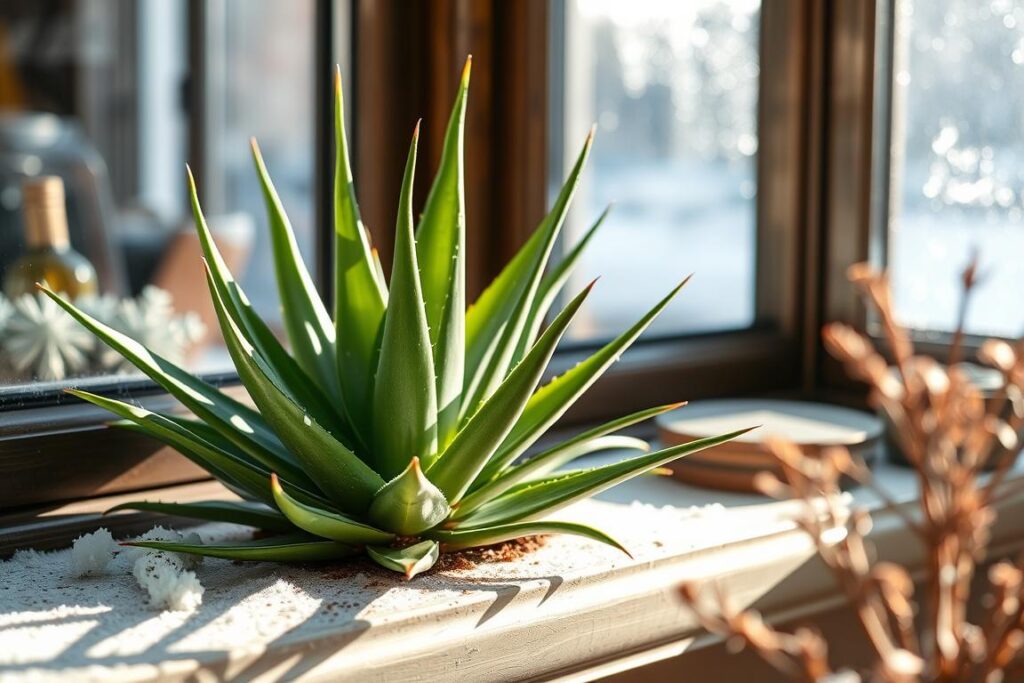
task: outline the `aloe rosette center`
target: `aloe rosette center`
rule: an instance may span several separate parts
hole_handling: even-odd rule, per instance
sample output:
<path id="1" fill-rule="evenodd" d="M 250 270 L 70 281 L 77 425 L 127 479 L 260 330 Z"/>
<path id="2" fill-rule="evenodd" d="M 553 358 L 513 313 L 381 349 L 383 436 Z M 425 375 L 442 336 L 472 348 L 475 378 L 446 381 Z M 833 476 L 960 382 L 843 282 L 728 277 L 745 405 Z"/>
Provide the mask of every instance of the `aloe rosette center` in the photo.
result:
<path id="1" fill-rule="evenodd" d="M 335 560 L 362 555 L 409 578 L 432 567 L 441 553 L 545 533 L 575 534 L 627 550 L 605 533 L 582 524 L 550 520 L 552 512 L 688 454 L 733 439 L 746 429 L 649 453 L 646 442 L 615 433 L 681 404 L 653 407 L 593 427 L 526 459 L 531 447 L 649 326 L 685 284 L 685 279 L 632 326 L 568 372 L 541 386 L 542 376 L 565 331 L 590 294 L 594 283 L 569 296 L 564 291 L 575 263 L 604 220 L 607 210 L 557 264 L 550 260 L 593 141 L 589 134 L 552 208 L 520 250 L 471 306 L 466 306 L 464 129 L 471 61 L 467 60 L 445 135 L 440 162 L 418 222 L 414 218 L 413 198 L 419 125 L 413 135 L 399 198 L 392 272 L 386 277 L 360 216 L 348 154 L 340 76 L 335 77 L 334 310 L 326 309 L 300 254 L 290 222 L 254 140 L 251 150 L 266 207 L 286 345 L 258 315 L 223 259 L 206 223 L 190 173 L 190 196 L 212 301 L 228 352 L 252 403 L 243 403 L 85 313 L 55 293 L 42 289 L 77 321 L 180 401 L 191 416 L 157 412 L 83 391 L 71 392 L 117 415 L 114 427 L 142 432 L 171 445 L 238 495 L 239 499 L 200 502 L 138 501 L 117 506 L 251 526 L 264 531 L 258 540 L 216 544 L 140 542 L 139 546 L 232 559 L 271 561 Z M 578 457 L 612 448 L 636 453 L 600 467 L 567 469 Z M 567 301 L 555 316 L 549 316 L 558 301 Z"/>

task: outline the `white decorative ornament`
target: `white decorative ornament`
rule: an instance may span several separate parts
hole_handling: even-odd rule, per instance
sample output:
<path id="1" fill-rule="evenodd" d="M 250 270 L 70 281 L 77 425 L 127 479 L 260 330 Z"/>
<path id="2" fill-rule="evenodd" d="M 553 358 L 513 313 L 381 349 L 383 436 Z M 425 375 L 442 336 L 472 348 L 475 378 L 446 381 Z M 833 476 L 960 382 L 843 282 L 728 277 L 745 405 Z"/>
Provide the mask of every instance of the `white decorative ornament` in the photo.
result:
<path id="1" fill-rule="evenodd" d="M 30 381 L 35 380 L 51 381 L 106 372 L 134 372 L 134 368 L 117 353 L 98 340 L 50 299 L 40 294 L 27 294 L 13 302 L 0 295 L 0 380 Z M 76 306 L 95 319 L 137 340 L 174 363 L 183 363 L 187 350 L 203 338 L 206 330 L 198 315 L 192 312 L 176 314 L 170 293 L 148 285 L 137 299 L 123 299 L 110 295 L 80 297 L 75 302 Z"/>
<path id="2" fill-rule="evenodd" d="M 176 364 L 184 363 L 186 350 L 205 335 L 205 328 L 196 314 L 190 312 L 183 315 L 177 315 L 173 306 L 172 296 L 166 291 L 153 286 L 146 286 L 138 298 L 119 300 L 113 313 L 99 319 L 105 319 L 110 326 L 137 341 L 155 353 Z M 119 354 L 105 347 L 101 352 L 101 363 L 108 369 L 119 371 L 134 371 L 134 367 Z"/>
<path id="3" fill-rule="evenodd" d="M 88 368 L 90 355 L 95 346 L 95 341 L 91 334 L 49 298 L 40 295 L 26 294 L 13 301 L 13 312 L 8 316 L 0 342 L 3 353 L 15 374 L 37 380 L 57 381 L 79 373 Z"/>

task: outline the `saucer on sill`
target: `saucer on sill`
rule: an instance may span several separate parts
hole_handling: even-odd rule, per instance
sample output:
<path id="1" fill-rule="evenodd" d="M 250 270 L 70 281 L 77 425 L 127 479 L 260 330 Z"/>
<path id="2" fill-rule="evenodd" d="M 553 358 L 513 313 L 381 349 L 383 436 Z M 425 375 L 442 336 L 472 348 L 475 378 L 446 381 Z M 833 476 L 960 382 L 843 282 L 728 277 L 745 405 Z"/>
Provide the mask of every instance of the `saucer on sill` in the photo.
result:
<path id="1" fill-rule="evenodd" d="M 843 446 L 869 463 L 874 460 L 882 444 L 883 425 L 876 415 L 843 407 L 819 403 L 764 399 L 719 399 L 699 402 L 659 416 L 656 420 L 660 441 L 667 447 L 755 425 L 762 426 L 730 442 L 682 458 L 669 465 L 675 478 L 694 485 L 735 491 L 754 492 L 753 481 L 757 472 L 766 470 L 781 474 L 774 461 L 763 449 L 763 441 L 770 436 L 777 436 L 795 443 L 807 454 L 814 455 L 831 446 Z"/>

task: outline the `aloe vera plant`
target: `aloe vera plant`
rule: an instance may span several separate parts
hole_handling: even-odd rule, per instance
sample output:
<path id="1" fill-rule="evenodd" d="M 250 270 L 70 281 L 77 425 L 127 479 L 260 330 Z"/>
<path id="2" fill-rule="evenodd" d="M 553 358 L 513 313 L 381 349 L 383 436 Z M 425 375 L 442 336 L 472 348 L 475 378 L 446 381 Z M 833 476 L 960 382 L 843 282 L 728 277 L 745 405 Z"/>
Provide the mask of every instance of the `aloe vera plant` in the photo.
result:
<path id="1" fill-rule="evenodd" d="M 242 497 L 236 502 L 183 503 L 140 501 L 113 508 L 157 511 L 187 517 L 252 525 L 270 534 L 254 541 L 216 544 L 139 542 L 144 547 L 234 559 L 296 561 L 326 560 L 364 554 L 379 564 L 410 577 L 431 567 L 441 553 L 545 533 L 577 534 L 626 550 L 608 535 L 582 524 L 547 520 L 549 513 L 687 454 L 719 444 L 743 432 L 735 432 L 649 453 L 645 442 L 612 433 L 676 406 L 657 406 L 593 428 L 520 463 L 521 457 L 639 336 L 683 286 L 676 287 L 633 326 L 576 367 L 537 389 L 557 344 L 593 286 L 575 294 L 546 328 L 542 325 L 561 293 L 580 251 L 601 221 L 563 261 L 549 270 L 547 264 L 591 146 L 590 135 L 548 216 L 484 293 L 466 311 L 463 135 L 470 68 L 468 60 L 448 124 L 440 165 L 417 225 L 412 202 L 418 131 L 414 133 L 400 193 L 392 274 L 386 280 L 358 210 L 347 149 L 339 75 L 335 84 L 336 169 L 334 183 L 335 265 L 333 316 L 326 310 L 302 261 L 289 221 L 254 141 L 253 156 L 267 208 L 288 349 L 258 316 L 222 259 L 205 221 L 190 173 L 191 199 L 210 291 L 228 351 L 256 409 L 249 407 L 86 314 L 53 292 L 43 290 L 87 328 L 179 400 L 195 417 L 162 414 L 83 391 L 70 392 L 119 416 L 115 426 L 148 434 L 174 447 Z M 607 448 L 635 449 L 641 454 L 604 466 L 564 471 L 560 469 L 581 455 Z"/>

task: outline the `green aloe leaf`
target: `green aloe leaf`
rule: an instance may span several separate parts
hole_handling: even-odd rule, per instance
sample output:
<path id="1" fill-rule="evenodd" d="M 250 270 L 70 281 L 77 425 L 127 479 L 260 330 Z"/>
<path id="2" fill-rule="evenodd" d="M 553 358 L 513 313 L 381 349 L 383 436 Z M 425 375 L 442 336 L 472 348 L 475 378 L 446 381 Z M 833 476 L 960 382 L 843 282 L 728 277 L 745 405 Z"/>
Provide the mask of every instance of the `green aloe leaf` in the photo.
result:
<path id="1" fill-rule="evenodd" d="M 488 398 L 457 435 L 452 443 L 430 468 L 427 473 L 453 504 L 459 500 L 486 464 L 488 459 L 510 431 L 519 417 L 540 380 L 555 349 L 566 329 L 593 287 L 592 283 L 567 305 L 523 360 L 508 376 L 496 392 Z"/>
<path id="2" fill-rule="evenodd" d="M 642 439 L 625 435 L 611 435 L 573 443 L 567 442 L 542 453 L 520 465 L 509 469 L 500 479 L 511 478 L 518 478 L 522 481 L 532 480 L 546 475 L 582 456 L 606 450 L 632 450 L 644 452 L 650 452 L 650 444 Z"/>
<path id="3" fill-rule="evenodd" d="M 266 503 L 274 504 L 268 485 L 270 472 L 261 463 L 244 458 L 235 453 L 223 450 L 169 418 L 141 407 L 78 390 L 66 390 L 70 394 L 94 404 L 134 424 L 143 432 L 173 447 L 221 480 L 239 487 Z M 294 480 L 289 479 L 288 483 L 308 497 L 318 498 L 305 475 L 297 471 Z"/>
<path id="4" fill-rule="evenodd" d="M 278 508 L 289 521 L 297 527 L 316 536 L 354 545 L 361 545 L 369 543 L 389 543 L 394 540 L 395 535 L 374 528 L 338 513 L 302 503 L 285 492 L 280 483 L 276 474 L 271 476 L 271 489 Z"/>
<path id="5" fill-rule="evenodd" d="M 334 326 L 303 260 L 292 228 L 266 168 L 256 141 L 251 141 L 253 158 L 266 204 L 283 322 L 293 352 L 299 364 L 327 395 L 336 401 L 341 400 L 336 359 Z"/>
<path id="6" fill-rule="evenodd" d="M 385 479 L 396 477 L 407 465 L 412 456 L 430 459 L 437 450 L 437 409 L 433 358 L 420 281 L 412 227 L 412 194 L 419 129 L 418 123 L 411 144 L 403 179 L 396 230 L 394 262 L 377 374 L 374 387 L 373 418 L 373 440 L 376 468 Z"/>
<path id="7" fill-rule="evenodd" d="M 185 457 L 206 471 L 231 491 L 245 500 L 266 503 L 272 503 L 272 497 L 268 489 L 259 488 L 258 481 L 262 475 L 252 474 L 263 472 L 262 466 L 247 460 L 243 461 L 244 466 L 253 470 L 246 479 L 238 479 L 217 466 L 216 459 L 211 457 L 204 448 L 190 447 L 188 440 L 179 440 L 176 436 L 165 433 L 144 422 L 136 422 L 126 419 L 107 423 L 110 427 L 136 433 L 162 442 L 173 448 Z M 164 414 L 163 418 L 170 418 Z"/>
<path id="8" fill-rule="evenodd" d="M 621 355 L 639 337 L 689 280 L 688 276 L 627 331 L 600 349 L 588 358 L 537 391 L 531 398 L 518 422 L 483 471 L 477 481 L 478 486 L 494 478 L 525 451 L 555 423 L 573 404 Z"/>
<path id="9" fill-rule="evenodd" d="M 147 511 L 180 517 L 218 522 L 226 522 L 250 526 L 270 531 L 285 533 L 293 533 L 297 528 L 284 515 L 262 504 L 239 501 L 204 501 L 189 503 L 180 503 L 153 501 L 131 501 L 114 506 L 105 511 L 104 515 L 123 510 Z"/>
<path id="10" fill-rule="evenodd" d="M 519 338 L 517 347 L 513 359 L 513 366 L 519 362 L 535 341 L 550 310 L 569 278 L 577 262 L 589 243 L 610 213 L 612 207 L 608 206 L 597 220 L 577 243 L 542 280 L 536 297 L 534 297 L 523 333 Z"/>
<path id="11" fill-rule="evenodd" d="M 510 524 L 462 531 L 433 530 L 425 535 L 440 543 L 443 552 L 451 552 L 470 548 L 495 544 L 532 535 L 557 533 L 582 536 L 617 548 L 632 558 L 631 554 L 623 545 L 607 534 L 591 527 L 576 523 L 552 521 L 539 521 Z"/>
<path id="12" fill-rule="evenodd" d="M 494 392 L 504 379 L 510 367 L 539 287 L 550 254 L 570 205 L 591 147 L 593 138 L 592 130 L 552 209 L 532 236 L 467 313 L 466 321 L 467 357 L 466 377 L 460 421 L 472 415 L 481 403 Z"/>
<path id="13" fill-rule="evenodd" d="M 684 456 L 729 441 L 753 429 L 749 428 L 713 437 L 706 438 L 602 466 L 573 472 L 538 482 L 528 482 L 512 489 L 460 520 L 454 514 L 450 523 L 453 528 L 479 528 L 531 520 L 551 513 L 581 499 L 595 495 L 613 486 Z"/>
<path id="14" fill-rule="evenodd" d="M 416 248 L 428 326 L 433 347 L 435 368 L 437 376 L 438 429 L 439 447 L 443 449 L 454 435 L 457 427 L 464 377 L 465 313 L 465 237 L 466 225 L 463 152 L 465 114 L 471 64 L 471 57 L 466 63 L 446 131 L 439 167 L 425 205 L 416 233 Z"/>
<path id="15" fill-rule="evenodd" d="M 376 495 L 368 513 L 368 518 L 381 527 L 402 535 L 413 536 L 442 522 L 450 512 L 448 502 L 443 494 L 423 473 L 420 467 L 419 459 L 414 457 L 407 468 L 394 479 L 386 484 Z"/>
<path id="16" fill-rule="evenodd" d="M 306 562 L 336 560 L 351 557 L 360 553 L 357 548 L 332 541 L 312 538 L 305 534 L 290 534 L 255 540 L 199 544 L 179 542 L 149 541 L 126 542 L 121 545 L 147 548 L 156 550 L 191 554 L 232 560 L 286 562 Z"/>
<path id="17" fill-rule="evenodd" d="M 335 242 L 334 249 L 334 306 L 337 347 L 337 360 L 344 409 L 356 431 L 364 442 L 370 442 L 373 372 L 377 365 L 378 341 L 385 310 L 387 297 L 383 274 L 378 272 L 378 264 L 372 251 L 367 231 L 362 222 L 357 202 L 344 122 L 343 95 L 339 68 L 335 74 L 335 139 L 336 149 L 334 191 Z"/>
<path id="18" fill-rule="evenodd" d="M 680 402 L 647 409 L 607 422 L 585 431 L 536 455 L 523 463 L 509 467 L 494 479 L 486 482 L 479 480 L 480 484 L 474 488 L 472 493 L 459 502 L 460 514 L 464 516 L 480 505 L 493 499 L 516 484 L 542 476 L 559 468 L 576 458 L 589 453 L 610 448 L 635 448 L 646 450 L 647 443 L 641 440 L 629 441 L 628 437 L 601 437 L 682 406 L 686 403 Z M 616 439 L 627 439 L 623 442 Z"/>
<path id="19" fill-rule="evenodd" d="M 526 462 L 508 469 L 501 476 L 478 489 L 460 501 L 458 505 L 459 515 L 463 517 L 482 505 L 494 499 L 514 486 L 526 481 L 531 481 L 548 474 L 577 458 L 598 451 L 615 449 L 649 451 L 650 446 L 645 440 L 627 436 L 605 436 L 583 441 L 566 442 L 537 455 Z"/>
<path id="20" fill-rule="evenodd" d="M 169 361 L 151 352 L 138 342 L 92 318 L 46 287 L 40 287 L 41 291 L 55 301 L 80 323 L 181 402 L 190 411 L 252 457 L 268 466 L 270 470 L 284 471 L 289 463 L 297 468 L 296 460 L 283 446 L 277 436 L 258 413 Z"/>
<path id="21" fill-rule="evenodd" d="M 439 556 L 439 546 L 435 541 L 427 540 L 404 548 L 396 548 L 367 546 L 366 551 L 370 558 L 383 567 L 403 574 L 407 580 L 412 578 L 418 574 L 428 570 L 435 564 Z"/>
<path id="22" fill-rule="evenodd" d="M 333 503 L 343 510 L 360 513 L 367 509 L 375 491 L 384 483 L 380 476 L 318 423 L 311 415 L 280 390 L 273 380 L 272 373 L 228 313 L 216 289 L 211 283 L 211 294 L 224 340 L 240 378 L 250 396 L 284 443 L 302 464 L 302 468 Z"/>
<path id="23" fill-rule="evenodd" d="M 233 319 L 272 371 L 275 383 L 299 404 L 305 407 L 315 419 L 340 440 L 348 444 L 353 444 L 352 431 L 339 412 L 333 408 L 327 396 L 284 348 L 265 323 L 254 310 L 241 287 L 230 273 L 212 237 L 200 205 L 193 177 L 190 170 L 188 176 L 191 202 L 197 231 L 211 277 L 211 282 Z"/>

